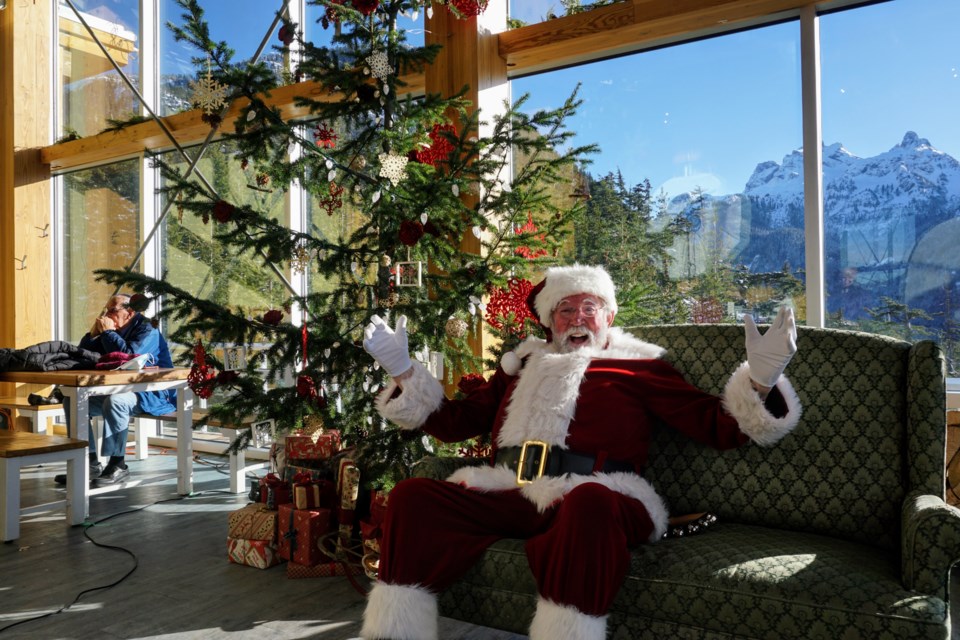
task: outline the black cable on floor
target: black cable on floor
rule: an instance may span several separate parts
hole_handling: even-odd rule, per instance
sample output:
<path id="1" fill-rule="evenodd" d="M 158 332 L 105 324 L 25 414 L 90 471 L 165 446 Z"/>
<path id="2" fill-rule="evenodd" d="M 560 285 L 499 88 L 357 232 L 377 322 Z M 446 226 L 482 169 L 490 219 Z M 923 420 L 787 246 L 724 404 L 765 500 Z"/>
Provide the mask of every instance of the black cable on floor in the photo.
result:
<path id="1" fill-rule="evenodd" d="M 71 602 L 54 611 L 21 620 L 0 628 L 0 633 L 19 625 L 52 616 L 64 612 L 77 603 L 84 595 L 116 586 L 128 578 L 138 567 L 138 557 L 131 551 L 123 547 L 101 543 L 93 539 L 88 532 L 92 528 L 115 517 L 141 511 L 155 505 L 199 496 L 212 493 L 230 493 L 222 490 L 209 490 L 157 501 L 137 508 L 115 513 L 91 523 L 85 523 L 83 532 L 85 537 L 95 545 L 109 550 L 118 551 L 126 554 L 132 558 L 134 563 L 132 568 L 119 579 L 109 584 L 90 588 L 80 592 Z"/>

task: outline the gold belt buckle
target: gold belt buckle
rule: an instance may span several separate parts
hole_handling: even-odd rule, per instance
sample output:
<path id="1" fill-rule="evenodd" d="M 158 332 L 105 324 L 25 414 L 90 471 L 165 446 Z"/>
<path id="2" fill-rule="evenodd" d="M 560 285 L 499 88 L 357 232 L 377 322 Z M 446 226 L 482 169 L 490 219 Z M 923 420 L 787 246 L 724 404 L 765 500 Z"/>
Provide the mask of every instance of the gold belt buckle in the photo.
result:
<path id="1" fill-rule="evenodd" d="M 517 469 L 517 485 L 529 484 L 543 475 L 546 466 L 547 456 L 550 447 L 545 441 L 535 440 L 527 440 L 522 443 L 520 456 Z M 528 454 L 531 447 L 540 447 L 540 456 L 535 476 L 529 477 L 524 473 L 526 466 Z"/>

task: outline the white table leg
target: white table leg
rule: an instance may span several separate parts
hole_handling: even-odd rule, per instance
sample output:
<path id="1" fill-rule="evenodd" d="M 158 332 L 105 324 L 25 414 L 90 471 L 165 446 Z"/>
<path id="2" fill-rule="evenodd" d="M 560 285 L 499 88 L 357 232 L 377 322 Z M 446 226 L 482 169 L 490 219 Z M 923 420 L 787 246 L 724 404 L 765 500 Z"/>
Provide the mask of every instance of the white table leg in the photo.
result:
<path id="1" fill-rule="evenodd" d="M 89 400 L 92 395 L 89 388 L 83 387 L 73 387 L 61 385 L 61 390 L 65 398 L 64 409 L 68 418 L 68 437 L 88 441 L 91 436 L 89 429 Z M 99 459 L 100 451 L 95 442 L 95 452 Z"/>
<path id="2" fill-rule="evenodd" d="M 245 453 L 242 449 L 235 453 L 229 453 L 230 492 L 235 494 L 246 493 L 245 460 Z"/>
<path id="3" fill-rule="evenodd" d="M 179 495 L 189 495 L 193 491 L 192 438 L 192 416 L 194 396 L 192 390 L 184 384 L 177 388 L 177 485 Z"/>
<path id="4" fill-rule="evenodd" d="M 0 529 L 4 542 L 17 539 L 19 535 L 20 503 L 20 458 L 15 457 L 11 458 L 0 458 L 0 475 L 3 479 L 4 490 L 0 492 Z"/>

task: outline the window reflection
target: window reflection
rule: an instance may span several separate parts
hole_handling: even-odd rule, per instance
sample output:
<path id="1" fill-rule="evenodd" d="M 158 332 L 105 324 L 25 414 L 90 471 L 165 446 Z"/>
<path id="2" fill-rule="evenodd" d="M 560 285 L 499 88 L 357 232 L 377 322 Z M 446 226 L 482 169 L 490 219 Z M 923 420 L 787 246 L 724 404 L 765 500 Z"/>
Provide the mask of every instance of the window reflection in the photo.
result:
<path id="1" fill-rule="evenodd" d="M 113 285 L 94 281 L 94 269 L 121 269 L 130 266 L 140 246 L 140 164 L 136 159 L 63 175 L 61 209 L 63 214 L 64 234 L 64 290 L 60 299 L 65 306 L 66 339 L 76 343 L 89 330 L 92 319 L 98 315 L 107 299 L 113 292 Z"/>
<path id="2" fill-rule="evenodd" d="M 110 57 L 114 60 L 134 86 L 138 86 L 140 57 L 139 44 L 139 0 L 123 0 L 108 2 L 101 0 L 74 0 L 74 4 L 80 12 L 80 16 L 66 4 L 60 1 L 58 10 L 59 74 L 62 83 L 57 138 L 73 134 L 84 136 L 97 134 L 109 125 L 109 120 L 124 121 L 140 113 L 140 102 L 111 64 Z M 106 57 L 81 20 L 81 16 L 110 56 Z"/>

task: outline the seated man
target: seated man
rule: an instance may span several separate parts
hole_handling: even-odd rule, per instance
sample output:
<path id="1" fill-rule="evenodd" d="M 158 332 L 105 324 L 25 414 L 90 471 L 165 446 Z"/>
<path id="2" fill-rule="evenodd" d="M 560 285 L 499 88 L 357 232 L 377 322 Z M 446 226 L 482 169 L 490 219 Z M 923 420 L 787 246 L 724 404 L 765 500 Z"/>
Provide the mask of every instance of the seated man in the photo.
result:
<path id="1" fill-rule="evenodd" d="M 390 494 L 383 529 L 378 582 L 369 594 L 361 634 L 364 639 L 437 639 L 437 593 L 461 577 L 495 541 L 507 537 L 525 539 L 526 556 L 540 593 L 530 631 L 530 640 L 604 640 L 608 612 L 629 568 L 631 547 L 660 540 L 667 528 L 668 510 L 653 486 L 642 477 L 653 425 L 659 422 L 707 445 L 723 450 L 753 442 L 765 447 L 777 442 L 797 424 L 801 410 L 797 396 L 782 373 L 796 350 L 796 330 L 792 312 L 782 308 L 771 329 L 761 336 L 751 318 L 745 319 L 747 360 L 731 376 L 721 398 L 692 387 L 662 356 L 665 350 L 611 326 L 618 308 L 612 279 L 601 267 L 552 267 L 528 299 L 528 306 L 548 331 L 549 341 L 531 338 L 503 358 L 492 378 L 460 400 L 447 400 L 440 383 L 408 356 L 404 317 L 393 331 L 377 316 L 366 329 L 364 346 L 394 380 L 376 401 L 381 415 L 405 429 L 420 429 L 444 441 L 459 441 L 490 432 L 496 465 L 462 468 L 445 481 L 419 478 L 399 482 Z"/>
<path id="2" fill-rule="evenodd" d="M 134 393 L 130 392 L 92 397 L 89 402 L 89 417 L 103 417 L 101 456 L 109 459 L 105 469 L 100 465 L 96 452 L 96 444 L 91 432 L 89 444 L 90 476 L 95 486 L 111 485 L 121 482 L 130 475 L 124 459 L 131 415 L 161 415 L 175 410 L 175 389 Z M 150 320 L 130 307 L 130 295 L 119 294 L 110 298 L 104 312 L 95 321 L 91 329 L 81 340 L 79 347 L 105 355 L 116 352 L 134 355 L 151 354 L 151 364 L 163 368 L 173 367 L 172 360 L 166 341 Z M 54 481 L 65 485 L 65 475 L 57 475 Z"/>

